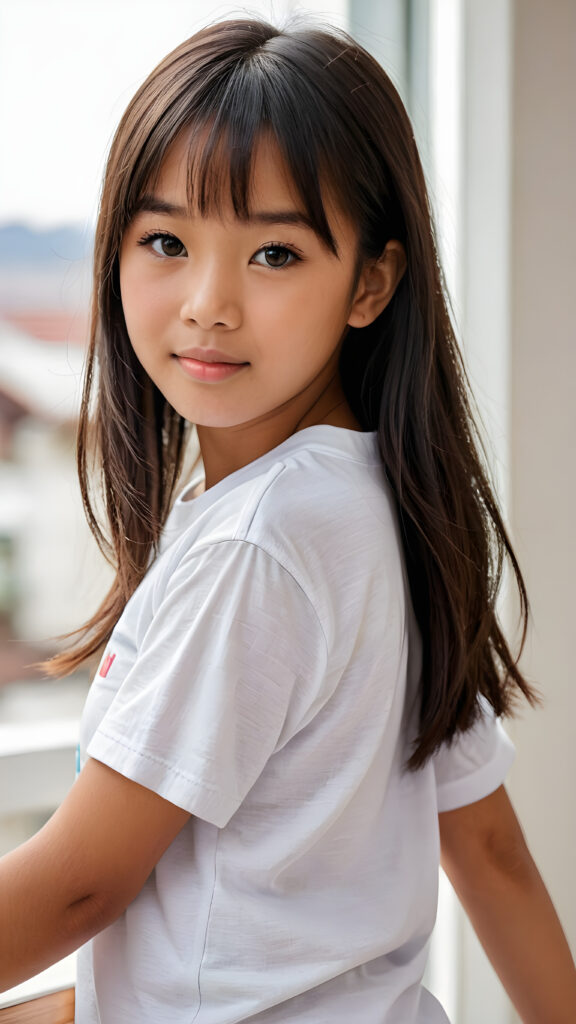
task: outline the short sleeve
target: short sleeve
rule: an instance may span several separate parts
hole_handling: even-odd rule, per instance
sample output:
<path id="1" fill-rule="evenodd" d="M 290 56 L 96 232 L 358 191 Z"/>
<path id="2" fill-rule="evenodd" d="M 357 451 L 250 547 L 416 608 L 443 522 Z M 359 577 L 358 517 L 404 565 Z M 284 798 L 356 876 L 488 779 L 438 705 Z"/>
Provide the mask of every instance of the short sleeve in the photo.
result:
<path id="1" fill-rule="evenodd" d="M 472 728 L 466 732 L 458 734 L 452 743 L 444 745 L 435 756 L 434 761 L 439 812 L 448 811 L 478 801 L 493 792 L 504 782 L 514 759 L 514 747 L 488 703 L 481 700 L 481 716 Z"/>
<path id="2" fill-rule="evenodd" d="M 181 561 L 169 578 L 138 645 L 138 654 L 88 745 L 86 753 L 204 820 L 222 828 L 237 810 L 277 747 L 293 732 L 319 696 L 326 673 L 327 655 L 323 631 L 311 602 L 293 576 L 262 548 L 239 539 L 207 545 Z"/>

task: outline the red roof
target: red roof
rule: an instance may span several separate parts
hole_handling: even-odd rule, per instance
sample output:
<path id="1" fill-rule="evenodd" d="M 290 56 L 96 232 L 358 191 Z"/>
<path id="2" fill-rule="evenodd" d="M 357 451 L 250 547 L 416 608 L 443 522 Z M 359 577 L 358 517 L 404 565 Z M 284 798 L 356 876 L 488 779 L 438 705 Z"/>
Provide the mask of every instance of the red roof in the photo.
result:
<path id="1" fill-rule="evenodd" d="M 88 339 L 89 321 L 87 312 L 83 311 L 53 310 L 30 310 L 14 311 L 3 312 L 3 319 L 38 340 L 49 342 L 66 342 L 78 345 L 85 345 Z"/>

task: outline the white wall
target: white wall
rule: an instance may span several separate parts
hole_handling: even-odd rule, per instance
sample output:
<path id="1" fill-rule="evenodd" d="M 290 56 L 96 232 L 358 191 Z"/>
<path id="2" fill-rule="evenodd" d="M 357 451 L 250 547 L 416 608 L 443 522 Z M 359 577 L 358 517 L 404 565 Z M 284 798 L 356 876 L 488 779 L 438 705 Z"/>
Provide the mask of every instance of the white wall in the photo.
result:
<path id="1" fill-rule="evenodd" d="M 576 954 L 576 741 L 575 616 L 576 542 L 574 536 L 576 497 L 576 11 L 574 0 L 516 0 L 514 26 L 511 312 L 511 510 L 513 529 L 532 601 L 533 623 L 524 668 L 540 687 L 545 702 L 543 709 L 526 715 L 513 732 L 518 751 L 518 767 L 512 778 L 512 793 L 533 849 Z"/>

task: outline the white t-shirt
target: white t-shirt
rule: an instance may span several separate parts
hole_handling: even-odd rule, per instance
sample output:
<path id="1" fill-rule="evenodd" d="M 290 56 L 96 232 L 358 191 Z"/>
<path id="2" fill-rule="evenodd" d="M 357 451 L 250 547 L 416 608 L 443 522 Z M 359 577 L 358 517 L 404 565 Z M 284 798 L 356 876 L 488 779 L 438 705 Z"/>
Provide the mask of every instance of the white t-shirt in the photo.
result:
<path id="1" fill-rule="evenodd" d="M 437 813 L 487 796 L 502 783 L 513 757 L 510 742 L 490 715 L 416 774 L 404 770 L 416 704 L 420 647 L 407 594 L 397 525 L 374 435 L 322 425 L 307 428 L 193 500 L 178 499 L 166 526 L 162 550 L 117 625 L 90 692 L 82 722 L 81 750 L 192 813 L 127 912 L 80 951 L 76 1024 L 351 1024 L 443 1024 L 447 1015 L 420 983 L 436 911 L 439 850 Z"/>

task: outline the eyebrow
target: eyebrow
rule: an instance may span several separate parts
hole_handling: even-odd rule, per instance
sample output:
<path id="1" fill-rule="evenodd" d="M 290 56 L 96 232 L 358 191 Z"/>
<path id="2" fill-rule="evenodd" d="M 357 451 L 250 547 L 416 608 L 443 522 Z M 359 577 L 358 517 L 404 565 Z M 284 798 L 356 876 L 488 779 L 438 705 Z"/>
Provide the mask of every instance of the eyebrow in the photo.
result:
<path id="1" fill-rule="evenodd" d="M 305 227 L 310 230 L 314 230 L 312 223 L 307 215 L 296 209 L 286 210 L 260 210 L 250 211 L 246 218 L 241 219 L 247 223 L 268 224 L 287 224 Z M 134 216 L 144 212 L 184 218 L 189 217 L 189 210 L 185 207 L 173 203 L 151 194 L 143 194 L 135 205 Z"/>

